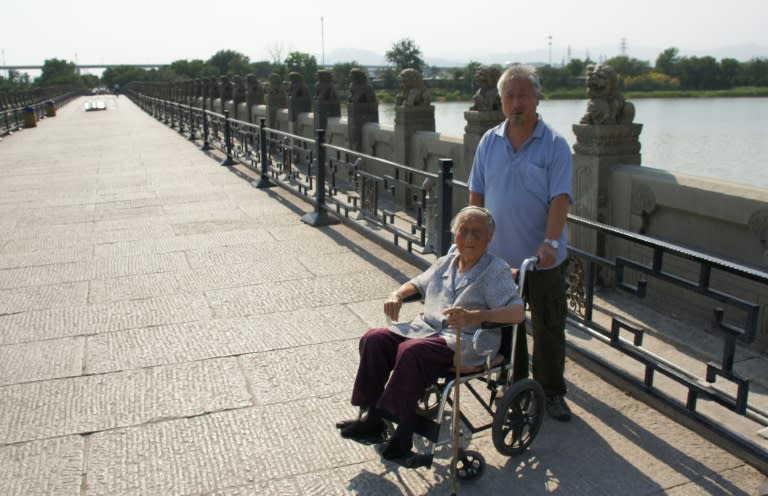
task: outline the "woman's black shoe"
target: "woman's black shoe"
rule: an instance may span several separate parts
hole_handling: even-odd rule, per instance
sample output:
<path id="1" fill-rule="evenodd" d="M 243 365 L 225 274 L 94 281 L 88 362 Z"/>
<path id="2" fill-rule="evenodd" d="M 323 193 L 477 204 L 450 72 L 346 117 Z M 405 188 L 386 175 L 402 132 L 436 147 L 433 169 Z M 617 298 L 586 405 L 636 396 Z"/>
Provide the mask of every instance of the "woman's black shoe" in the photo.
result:
<path id="1" fill-rule="evenodd" d="M 412 454 L 410 446 L 404 446 L 394 438 L 387 443 L 380 446 L 379 453 L 383 459 L 394 461 L 404 459 Z"/>
<path id="2" fill-rule="evenodd" d="M 358 420 L 347 422 L 344 426 L 339 429 L 342 437 L 360 442 L 369 443 L 374 443 L 381 442 L 384 433 L 386 429 L 385 423 L 380 419 L 370 421 L 366 420 Z"/>

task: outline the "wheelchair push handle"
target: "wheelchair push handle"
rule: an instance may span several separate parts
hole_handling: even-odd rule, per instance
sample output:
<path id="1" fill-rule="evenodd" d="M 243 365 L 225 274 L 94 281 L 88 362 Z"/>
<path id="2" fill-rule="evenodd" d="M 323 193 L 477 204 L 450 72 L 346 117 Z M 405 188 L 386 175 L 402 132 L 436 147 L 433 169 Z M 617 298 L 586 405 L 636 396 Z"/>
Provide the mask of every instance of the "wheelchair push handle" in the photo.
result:
<path id="1" fill-rule="evenodd" d="M 536 271 L 536 266 L 540 260 L 539 256 L 532 256 L 524 260 L 521 265 L 518 274 L 518 286 L 522 295 L 527 271 Z"/>

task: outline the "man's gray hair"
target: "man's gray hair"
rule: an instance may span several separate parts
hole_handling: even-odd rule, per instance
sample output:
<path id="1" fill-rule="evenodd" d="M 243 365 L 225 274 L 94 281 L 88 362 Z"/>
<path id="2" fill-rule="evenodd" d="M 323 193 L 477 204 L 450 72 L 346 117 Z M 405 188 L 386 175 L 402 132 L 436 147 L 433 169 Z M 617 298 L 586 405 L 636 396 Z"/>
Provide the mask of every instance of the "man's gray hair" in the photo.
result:
<path id="1" fill-rule="evenodd" d="M 491 238 L 495 232 L 495 221 L 490 211 L 482 207 L 471 205 L 462 208 L 453 218 L 450 225 L 450 231 L 454 236 L 456 233 L 456 229 L 459 225 L 459 221 L 465 217 L 472 215 L 477 215 L 481 216 L 485 219 Z"/>
<path id="2" fill-rule="evenodd" d="M 541 96 L 541 84 L 538 76 L 535 67 L 525 64 L 513 64 L 506 69 L 499 78 L 497 84 L 497 89 L 499 94 L 503 99 L 503 88 L 507 81 L 514 78 L 527 79 L 531 82 L 538 98 Z"/>

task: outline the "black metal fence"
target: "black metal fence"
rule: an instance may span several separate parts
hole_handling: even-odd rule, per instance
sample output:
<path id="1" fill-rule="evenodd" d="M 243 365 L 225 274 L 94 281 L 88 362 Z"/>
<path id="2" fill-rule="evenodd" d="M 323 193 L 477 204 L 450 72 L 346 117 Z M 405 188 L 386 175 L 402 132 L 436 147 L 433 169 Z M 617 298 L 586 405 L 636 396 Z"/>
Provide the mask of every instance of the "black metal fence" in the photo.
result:
<path id="1" fill-rule="evenodd" d="M 570 247 L 569 330 L 579 332 L 621 354 L 624 360 L 610 361 L 595 349 L 579 347 L 576 353 L 618 377 L 625 383 L 667 405 L 667 410 L 679 412 L 678 418 L 691 419 L 730 442 L 740 454 L 768 474 L 768 451 L 753 440 L 699 408 L 702 402 L 713 403 L 762 429 L 768 425 L 768 410 L 750 390 L 751 380 L 736 369 L 739 345 L 753 343 L 760 332 L 765 332 L 766 304 L 754 297 L 768 289 L 768 273 L 633 233 L 570 215 L 568 224 L 588 229 L 605 239 L 632 245 L 628 253 L 642 253 L 632 258 L 625 256 L 608 258 Z M 264 118 L 257 124 L 231 119 L 228 115 L 129 92 L 129 96 L 148 113 L 201 143 L 202 150 L 217 149 L 225 156 L 221 165 L 243 164 L 259 175 L 253 186 L 263 188 L 280 185 L 313 203 L 316 211 L 302 218 L 312 226 L 342 221 L 406 254 L 416 254 L 415 262 L 424 267 L 430 264 L 424 253 L 443 254 L 452 242 L 448 224 L 454 212 L 453 188 L 467 188 L 466 184 L 452 179 L 452 161 L 445 159 L 439 172 L 424 171 L 325 143 L 322 129 L 311 139 L 266 127 Z M 602 307 L 598 319 L 595 311 L 607 295 L 620 293 L 642 303 L 658 282 L 674 286 L 676 291 L 694 294 L 712 302 L 712 324 L 698 335 L 721 343 L 713 356 L 698 356 L 696 370 L 654 352 L 646 346 L 649 329 Z M 683 259 L 697 276 L 693 279 L 677 274 L 666 266 L 671 259 Z M 659 377 L 667 378 L 678 386 L 673 388 L 660 384 Z M 627 358 L 639 365 L 639 369 L 626 366 Z M 760 291 L 739 290 L 747 285 Z"/>
<path id="2" fill-rule="evenodd" d="M 55 111 L 73 98 L 82 94 L 82 90 L 63 88 L 50 89 L 13 93 L 6 92 L 0 93 L 0 137 L 11 134 L 23 128 L 26 122 L 36 121 L 55 115 Z"/>

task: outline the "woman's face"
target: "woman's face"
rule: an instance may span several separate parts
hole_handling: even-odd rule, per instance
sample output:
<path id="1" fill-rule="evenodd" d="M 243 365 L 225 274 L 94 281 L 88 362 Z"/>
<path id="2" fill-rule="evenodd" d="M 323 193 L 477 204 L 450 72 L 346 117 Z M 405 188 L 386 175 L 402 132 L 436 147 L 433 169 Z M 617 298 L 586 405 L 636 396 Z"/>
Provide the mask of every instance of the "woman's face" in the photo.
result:
<path id="1" fill-rule="evenodd" d="M 470 260 L 475 260 L 480 258 L 484 253 L 491 239 L 491 235 L 489 229 L 487 219 L 483 216 L 470 213 L 460 217 L 455 229 L 454 237 L 457 249 L 461 257 Z"/>

